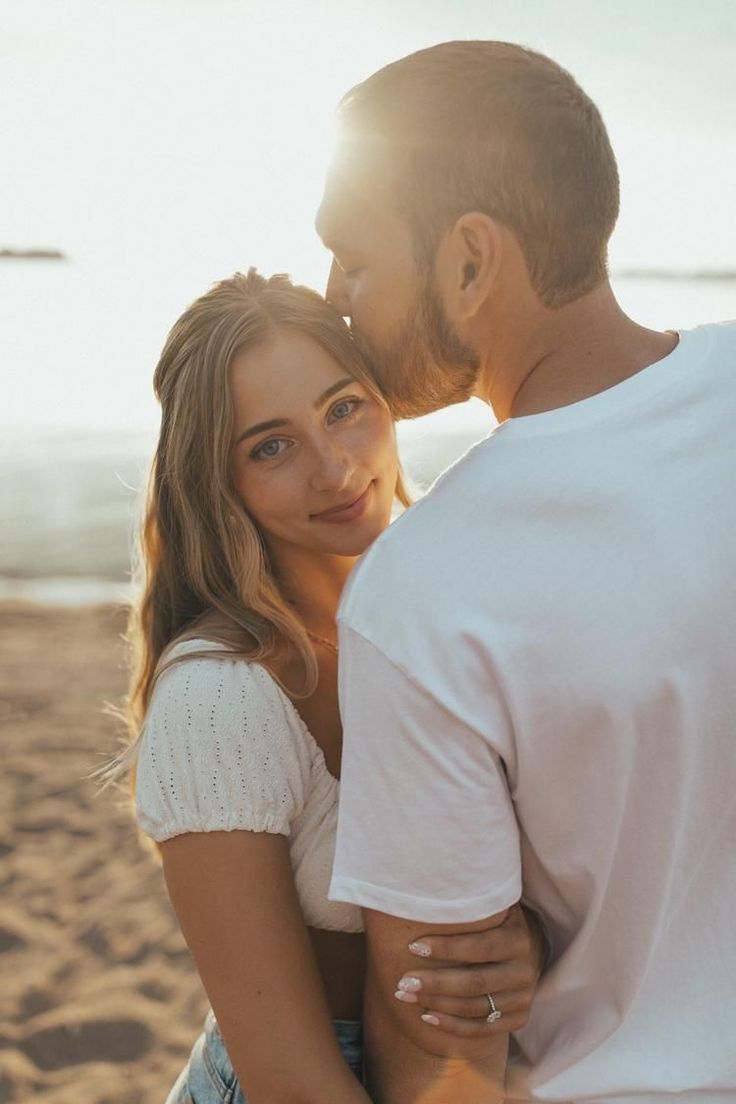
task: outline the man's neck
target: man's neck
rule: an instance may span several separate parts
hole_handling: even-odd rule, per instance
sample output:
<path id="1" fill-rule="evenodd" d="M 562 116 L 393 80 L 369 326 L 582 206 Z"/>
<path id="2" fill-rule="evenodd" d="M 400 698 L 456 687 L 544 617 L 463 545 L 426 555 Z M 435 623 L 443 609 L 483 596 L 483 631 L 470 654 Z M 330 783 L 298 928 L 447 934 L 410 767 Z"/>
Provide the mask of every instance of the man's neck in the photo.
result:
<path id="1" fill-rule="evenodd" d="M 491 321 L 488 330 L 494 337 L 487 350 L 478 393 L 493 409 L 498 421 L 553 410 L 590 397 L 616 385 L 672 352 L 677 343 L 677 335 L 650 330 L 632 321 L 620 308 L 609 285 L 606 281 L 587 296 L 557 310 L 546 309 L 536 300 L 526 303 L 515 318 L 506 314 L 501 339 L 496 338 L 500 328 Z"/>

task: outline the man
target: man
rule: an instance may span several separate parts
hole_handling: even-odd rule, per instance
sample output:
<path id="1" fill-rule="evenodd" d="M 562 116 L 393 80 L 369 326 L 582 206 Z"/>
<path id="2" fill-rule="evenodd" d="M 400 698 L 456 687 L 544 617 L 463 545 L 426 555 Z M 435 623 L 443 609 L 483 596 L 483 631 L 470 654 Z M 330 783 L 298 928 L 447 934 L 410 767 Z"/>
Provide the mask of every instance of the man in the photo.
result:
<path id="1" fill-rule="evenodd" d="M 317 227 L 334 258 L 327 295 L 350 320 L 399 416 L 415 416 L 476 394 L 491 405 L 500 425 L 380 538 L 354 574 L 340 610 L 341 696 L 345 734 L 339 835 L 332 894 L 365 907 L 369 946 L 366 1024 L 374 1098 L 384 1104 L 432 1099 L 454 1104 L 494 1099 L 502 1085 L 505 1053 L 478 1013 L 455 1050 L 444 1049 L 433 1022 L 421 1019 L 423 993 L 432 977 L 406 945 L 430 925 L 461 931 L 500 920 L 521 894 L 547 924 L 551 961 L 508 1070 L 508 1099 L 661 1102 L 669 1093 L 704 1104 L 736 1099 L 736 970 L 732 928 L 736 907 L 736 677 L 736 326 L 708 326 L 681 334 L 644 329 L 621 312 L 606 276 L 606 248 L 619 209 L 617 168 L 599 112 L 570 76 L 549 59 L 508 43 L 459 41 L 419 52 L 379 71 L 343 98 L 337 149 Z M 486 1010 L 513 1016 L 490 992 Z"/>

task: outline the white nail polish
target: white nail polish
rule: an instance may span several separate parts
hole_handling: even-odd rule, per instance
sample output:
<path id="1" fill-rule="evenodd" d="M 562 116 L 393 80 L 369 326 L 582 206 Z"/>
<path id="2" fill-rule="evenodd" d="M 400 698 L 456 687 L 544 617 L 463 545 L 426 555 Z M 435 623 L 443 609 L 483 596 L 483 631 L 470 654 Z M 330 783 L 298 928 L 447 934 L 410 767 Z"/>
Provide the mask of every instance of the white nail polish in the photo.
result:
<path id="1" fill-rule="evenodd" d="M 411 953 L 426 958 L 431 956 L 431 947 L 427 944 L 421 941 L 417 941 L 409 944 L 408 948 Z"/>
<path id="2" fill-rule="evenodd" d="M 420 991 L 422 987 L 422 983 L 419 978 L 411 976 L 405 976 L 398 982 L 398 989 L 407 993 L 411 993 Z"/>
<path id="3" fill-rule="evenodd" d="M 437 1017 L 430 1013 L 426 1013 L 421 1016 L 422 1021 L 429 1024 L 433 1026 L 439 1026 L 440 1021 Z"/>
<path id="4" fill-rule="evenodd" d="M 418 998 L 413 994 L 405 992 L 398 990 L 400 991 L 396 991 L 394 995 L 396 999 L 405 1003 L 418 1003 Z"/>

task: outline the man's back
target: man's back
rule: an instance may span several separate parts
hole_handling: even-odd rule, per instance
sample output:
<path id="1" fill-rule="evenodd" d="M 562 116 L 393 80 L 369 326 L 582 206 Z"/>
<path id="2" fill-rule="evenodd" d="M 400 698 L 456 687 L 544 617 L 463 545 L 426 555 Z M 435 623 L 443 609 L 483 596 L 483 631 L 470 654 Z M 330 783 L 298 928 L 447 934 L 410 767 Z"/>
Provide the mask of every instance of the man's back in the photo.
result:
<path id="1" fill-rule="evenodd" d="M 340 834 L 333 887 L 339 897 L 426 922 L 472 921 L 502 908 L 518 898 L 520 862 L 525 896 L 547 921 L 554 954 L 528 1026 L 519 1037 L 529 1087 L 543 1099 L 645 1099 L 660 1092 L 710 1091 L 703 1101 L 736 1094 L 736 982 L 731 929 L 736 907 L 736 771 L 733 743 L 736 692 L 736 325 L 684 333 L 676 352 L 608 391 L 562 409 L 507 422 L 457 466 L 367 554 L 341 608 L 341 638 L 348 661 L 342 683 L 346 738 Z M 379 679 L 390 709 L 404 718 L 398 733 L 382 723 L 382 704 L 361 700 L 362 689 Z"/>

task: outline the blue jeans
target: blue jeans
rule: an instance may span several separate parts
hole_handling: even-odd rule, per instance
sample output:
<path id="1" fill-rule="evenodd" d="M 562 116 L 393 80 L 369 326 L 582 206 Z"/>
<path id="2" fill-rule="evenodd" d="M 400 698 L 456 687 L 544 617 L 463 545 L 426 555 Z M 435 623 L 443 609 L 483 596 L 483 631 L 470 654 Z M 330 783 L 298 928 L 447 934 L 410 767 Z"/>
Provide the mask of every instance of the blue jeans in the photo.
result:
<path id="1" fill-rule="evenodd" d="M 166 1099 L 166 1104 L 247 1104 L 229 1058 L 224 1041 L 211 1010 L 206 1017 L 204 1029 L 192 1048 L 189 1060 Z M 336 1020 L 334 1024 L 337 1037 L 345 1060 L 358 1079 L 362 1081 L 362 1027 L 358 1021 Z"/>

